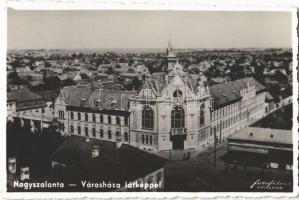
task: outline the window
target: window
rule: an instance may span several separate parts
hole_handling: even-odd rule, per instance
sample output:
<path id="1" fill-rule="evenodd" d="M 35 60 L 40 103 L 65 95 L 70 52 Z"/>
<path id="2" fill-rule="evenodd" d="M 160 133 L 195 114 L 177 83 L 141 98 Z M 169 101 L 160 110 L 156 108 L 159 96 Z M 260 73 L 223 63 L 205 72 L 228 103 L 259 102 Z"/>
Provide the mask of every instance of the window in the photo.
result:
<path id="1" fill-rule="evenodd" d="M 108 123 L 111 124 L 111 116 L 108 116 Z"/>
<path id="2" fill-rule="evenodd" d="M 78 135 L 82 134 L 81 133 L 81 128 L 82 127 L 78 126 Z"/>
<path id="3" fill-rule="evenodd" d="M 116 116 L 116 124 L 119 125 L 120 125 L 120 117 Z"/>
<path id="4" fill-rule="evenodd" d="M 120 136 L 120 132 L 118 131 L 116 131 L 116 135 L 117 137 Z"/>
<path id="5" fill-rule="evenodd" d="M 124 120 L 125 125 L 128 125 L 128 117 L 125 117 Z"/>
<path id="6" fill-rule="evenodd" d="M 205 107 L 204 104 L 201 104 L 200 107 L 200 117 L 199 115 L 200 119 L 199 120 L 200 126 L 204 125 L 205 120 L 204 113 L 205 115 L 204 109 L 205 111 Z"/>
<path id="7" fill-rule="evenodd" d="M 96 122 L 96 118 L 95 114 L 92 114 L 92 118 L 93 122 Z"/>
<path id="8" fill-rule="evenodd" d="M 181 107 L 177 106 L 171 111 L 171 128 L 184 128 L 185 126 L 185 118 L 184 111 Z"/>
<path id="9" fill-rule="evenodd" d="M 85 113 L 85 121 L 88 121 L 88 115 L 89 114 Z"/>
<path id="10" fill-rule="evenodd" d="M 42 108 L 42 113 L 45 113 L 45 108 Z"/>
<path id="11" fill-rule="evenodd" d="M 70 125 L 70 132 L 73 133 L 74 132 L 74 128 L 73 125 Z"/>
<path id="12" fill-rule="evenodd" d="M 182 97 L 182 91 L 180 90 L 175 90 L 173 94 L 173 97 Z"/>
<path id="13" fill-rule="evenodd" d="M 108 130 L 108 139 L 111 139 L 112 135 L 111 134 L 111 130 Z"/>
<path id="14" fill-rule="evenodd" d="M 124 134 L 124 140 L 127 141 L 128 141 L 128 133 L 126 131 Z"/>
<path id="15" fill-rule="evenodd" d="M 70 112 L 70 117 L 72 121 L 74 118 L 74 113 L 72 112 Z"/>
<path id="16" fill-rule="evenodd" d="M 81 121 L 81 113 L 78 112 L 77 116 L 79 121 L 80 119 Z"/>
<path id="17" fill-rule="evenodd" d="M 152 138 L 153 139 L 151 135 L 149 138 L 149 142 L 151 146 L 153 142 Z"/>
<path id="18" fill-rule="evenodd" d="M 145 142 L 145 139 L 143 134 L 142 136 L 142 144 L 146 143 Z"/>
<path id="19" fill-rule="evenodd" d="M 104 134 L 103 129 L 100 129 L 100 137 L 103 138 L 104 136 Z"/>
<path id="20" fill-rule="evenodd" d="M 148 144 L 148 135 L 146 135 L 146 144 Z"/>
<path id="21" fill-rule="evenodd" d="M 92 128 L 92 133 L 93 137 L 96 137 L 96 129 L 94 128 Z"/>
<path id="22" fill-rule="evenodd" d="M 85 136 L 86 136 L 90 135 L 88 133 L 88 127 L 85 127 Z"/>
<path id="23" fill-rule="evenodd" d="M 64 119 L 64 111 L 59 111 L 59 119 Z"/>
<path id="24" fill-rule="evenodd" d="M 103 123 L 104 119 L 103 121 L 103 115 L 100 115 L 100 123 Z"/>
<path id="25" fill-rule="evenodd" d="M 153 111 L 149 106 L 145 106 L 142 111 L 142 128 L 145 129 L 153 129 Z"/>

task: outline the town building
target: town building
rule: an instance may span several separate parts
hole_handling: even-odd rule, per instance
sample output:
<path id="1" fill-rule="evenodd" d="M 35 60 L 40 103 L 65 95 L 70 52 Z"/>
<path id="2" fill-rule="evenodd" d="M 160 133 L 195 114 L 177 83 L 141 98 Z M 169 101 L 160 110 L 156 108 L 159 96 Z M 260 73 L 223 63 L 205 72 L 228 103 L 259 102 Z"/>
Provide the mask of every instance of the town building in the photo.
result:
<path id="1" fill-rule="evenodd" d="M 132 91 L 106 90 L 101 86 L 96 90 L 94 84 L 90 84 L 63 88 L 55 103 L 55 116 L 63 125 L 63 134 L 80 135 L 86 137 L 112 141 L 122 140 L 126 143 L 147 151 L 157 152 L 167 150 L 183 150 L 187 149 L 200 150 L 213 146 L 216 138 L 217 142 L 221 142 L 241 129 L 262 118 L 265 114 L 267 104 L 265 99 L 266 93 L 265 87 L 251 77 L 216 85 L 209 86 L 205 77 L 202 73 L 196 74 L 188 74 L 180 63 L 170 43 L 168 45 L 166 59 L 167 65 L 163 72 L 155 73 L 146 75 L 143 86 L 138 92 Z"/>
<path id="2" fill-rule="evenodd" d="M 224 159 L 229 163 L 234 163 L 245 164 L 249 166 L 257 166 L 266 168 L 270 168 L 286 170 L 292 170 L 293 151 L 292 132 L 291 130 L 284 130 L 263 128 L 253 127 L 249 127 L 241 130 L 238 134 L 228 137 L 228 152 Z"/>
<path id="3" fill-rule="evenodd" d="M 54 110 L 53 105 L 51 106 L 44 97 L 34 93 L 24 86 L 18 86 L 7 93 L 7 116 L 8 120 L 14 120 L 15 117 L 21 119 L 22 126 L 26 126 L 31 127 L 32 132 L 40 132 L 43 127 L 48 127 L 50 123 L 53 119 L 53 114 Z"/>
<path id="4" fill-rule="evenodd" d="M 82 189 L 86 191 L 163 191 L 165 183 L 165 175 L 164 166 L 168 161 L 165 159 L 149 153 L 127 144 L 117 144 L 107 141 L 103 141 L 91 139 L 88 141 L 81 137 L 75 136 L 70 136 L 52 155 L 52 171 L 51 177 L 57 177 L 67 179 L 67 177 L 72 177 L 72 183 L 76 183 L 77 185 L 81 185 L 81 181 L 85 180 L 87 176 L 90 183 L 103 183 L 103 187 L 101 186 L 97 188 Z M 130 187 L 129 182 L 140 184 L 140 183 L 155 184 L 156 188 Z M 119 184 L 120 187 L 106 187 L 107 183 Z M 65 169 L 72 169 L 70 170 L 63 170 Z"/>
<path id="5" fill-rule="evenodd" d="M 76 135 L 110 141 L 123 140 L 124 143 L 130 143 L 129 128 L 129 123 L 128 100 L 128 96 L 132 95 L 135 93 L 125 91 L 113 90 L 97 89 L 96 86 L 91 86 L 87 84 L 87 86 L 82 85 L 82 86 L 67 87 L 63 88 L 55 103 L 55 117 L 59 120 L 62 125 L 62 133 L 68 135 Z"/>

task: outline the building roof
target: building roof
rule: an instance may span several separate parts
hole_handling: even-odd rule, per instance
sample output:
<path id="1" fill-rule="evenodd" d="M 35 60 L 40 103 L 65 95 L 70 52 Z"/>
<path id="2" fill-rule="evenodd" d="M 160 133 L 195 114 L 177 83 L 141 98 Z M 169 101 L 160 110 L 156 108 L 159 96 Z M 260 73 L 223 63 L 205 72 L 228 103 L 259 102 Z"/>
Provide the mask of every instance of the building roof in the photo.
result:
<path id="1" fill-rule="evenodd" d="M 90 88 L 83 86 L 79 87 L 77 86 L 75 87 L 66 87 L 61 90 L 61 92 L 64 97 L 67 104 L 67 109 L 72 110 L 78 110 L 103 113 L 120 114 L 127 114 L 129 107 L 129 99 L 135 92 L 116 90 L 99 90 L 97 89 L 93 90 Z"/>
<path id="2" fill-rule="evenodd" d="M 43 97 L 40 96 L 31 91 L 26 87 L 25 87 L 18 89 L 14 89 L 7 93 L 7 101 L 10 102 L 16 102 L 16 110 L 24 110 L 38 108 L 47 106 L 46 105 L 46 103 L 44 101 Z"/>
<path id="3" fill-rule="evenodd" d="M 59 94 L 59 90 L 45 90 L 41 91 L 37 91 L 36 94 L 40 95 L 42 97 L 47 101 L 54 101 L 57 97 Z"/>
<path id="4" fill-rule="evenodd" d="M 250 141 L 266 142 L 273 143 L 283 144 L 287 144 L 291 145 L 293 142 L 292 131 L 290 130 L 273 129 L 267 128 L 252 127 L 248 127 L 243 129 L 238 133 L 229 138 L 230 139 L 234 139 Z"/>
<path id="5" fill-rule="evenodd" d="M 255 85 L 255 86 L 257 93 L 261 92 L 262 91 L 266 88 L 252 77 L 248 77 L 246 78 L 237 80 L 221 84 L 214 85 L 209 87 L 211 95 L 214 99 L 214 106 L 216 109 L 237 101 L 241 99 L 243 97 L 239 94 L 241 90 L 247 88 L 248 83 L 251 86 Z"/>
<path id="6" fill-rule="evenodd" d="M 167 160 L 146 152 L 130 145 L 124 144 L 117 150 L 115 142 L 96 140 L 92 140 L 86 144 L 84 137 L 76 136 L 70 136 L 62 145 L 57 148 L 52 155 L 52 160 L 68 165 L 76 166 L 74 171 L 78 170 L 80 173 L 72 173 L 72 178 L 76 179 L 79 181 L 87 178 L 104 181 L 112 181 L 122 183 L 125 181 L 132 181 L 145 176 L 161 168 L 165 165 Z M 99 157 L 92 159 L 91 154 L 92 148 L 95 144 L 99 146 Z"/>

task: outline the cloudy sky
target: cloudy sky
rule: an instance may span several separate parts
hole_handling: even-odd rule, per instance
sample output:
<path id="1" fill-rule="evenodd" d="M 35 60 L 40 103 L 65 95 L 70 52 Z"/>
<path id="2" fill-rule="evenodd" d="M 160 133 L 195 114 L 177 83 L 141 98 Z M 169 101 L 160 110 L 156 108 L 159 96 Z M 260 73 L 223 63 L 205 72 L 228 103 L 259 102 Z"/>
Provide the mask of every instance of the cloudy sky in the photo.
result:
<path id="1" fill-rule="evenodd" d="M 215 48 L 248 47 L 291 47 L 292 41 L 292 18 L 290 12 L 254 12 L 194 11 L 20 11 L 9 9 L 7 15 L 7 45 L 9 49 L 65 48 L 165 48 L 168 42 L 169 35 L 171 34 L 174 46 L 174 48 Z"/>

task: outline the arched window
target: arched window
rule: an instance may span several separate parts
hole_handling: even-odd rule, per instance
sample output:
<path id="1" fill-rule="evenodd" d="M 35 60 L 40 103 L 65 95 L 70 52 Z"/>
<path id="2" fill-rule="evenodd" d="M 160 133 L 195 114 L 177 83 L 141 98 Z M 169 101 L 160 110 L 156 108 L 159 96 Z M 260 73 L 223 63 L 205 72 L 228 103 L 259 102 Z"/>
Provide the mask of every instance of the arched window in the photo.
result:
<path id="1" fill-rule="evenodd" d="M 182 97 L 182 91 L 177 89 L 177 90 L 174 91 L 173 96 L 174 97 Z"/>
<path id="2" fill-rule="evenodd" d="M 204 109 L 205 111 L 205 107 L 204 104 L 201 104 L 200 107 L 200 113 L 199 120 L 200 126 L 204 125 L 205 120 L 204 113 L 205 115 Z"/>
<path id="3" fill-rule="evenodd" d="M 145 129 L 153 129 L 153 111 L 149 106 L 145 106 L 142 111 L 142 128 Z"/>
<path id="4" fill-rule="evenodd" d="M 176 107 L 175 106 L 171 112 L 171 128 L 184 128 L 185 126 L 185 116 L 184 111 L 181 107 L 177 106 Z"/>

